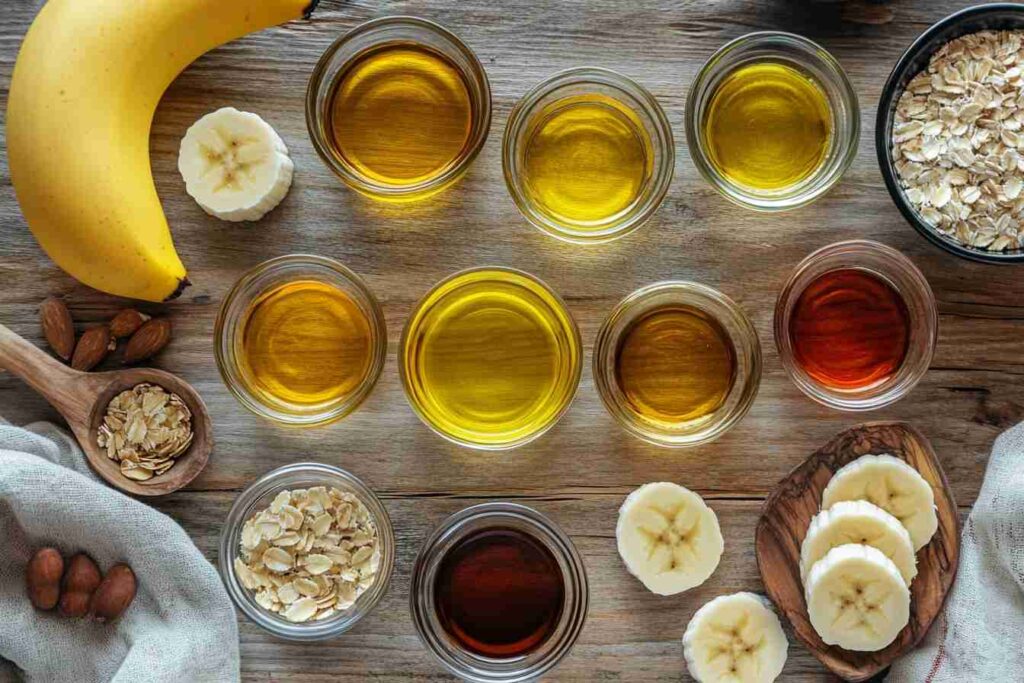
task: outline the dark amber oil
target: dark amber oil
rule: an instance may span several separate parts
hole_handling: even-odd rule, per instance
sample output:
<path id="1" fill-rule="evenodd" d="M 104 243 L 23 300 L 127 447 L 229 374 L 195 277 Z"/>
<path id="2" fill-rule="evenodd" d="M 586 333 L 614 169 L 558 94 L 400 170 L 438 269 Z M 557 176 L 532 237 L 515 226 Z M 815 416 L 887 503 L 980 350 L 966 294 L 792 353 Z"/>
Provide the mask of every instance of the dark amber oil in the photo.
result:
<path id="1" fill-rule="evenodd" d="M 825 273 L 810 283 L 798 297 L 790 318 L 789 333 L 796 363 L 812 378 L 826 387 L 839 390 L 861 390 L 885 382 L 898 372 L 907 354 L 910 334 L 910 316 L 904 299 L 889 282 L 874 273 L 860 269 L 840 269 Z"/>
<path id="2" fill-rule="evenodd" d="M 465 650 L 490 658 L 511 658 L 524 655 L 540 647 L 553 633 L 561 616 L 565 592 L 563 576 L 556 559 L 549 549 L 529 534 L 513 528 L 495 528 L 476 532 L 457 542 L 442 559 L 434 583 L 434 599 L 439 621 L 449 636 Z"/>

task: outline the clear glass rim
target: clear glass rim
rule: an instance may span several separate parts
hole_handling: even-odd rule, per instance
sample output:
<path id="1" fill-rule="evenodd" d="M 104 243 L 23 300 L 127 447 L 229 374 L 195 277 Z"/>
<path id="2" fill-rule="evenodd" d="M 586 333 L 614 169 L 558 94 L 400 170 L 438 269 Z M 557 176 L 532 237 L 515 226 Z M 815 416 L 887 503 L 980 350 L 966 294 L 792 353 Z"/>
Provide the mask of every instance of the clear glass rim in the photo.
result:
<path id="1" fill-rule="evenodd" d="M 734 203 L 756 211 L 765 212 L 783 211 L 802 207 L 820 198 L 838 183 L 856 156 L 860 133 L 860 113 L 857 95 L 840 63 L 822 46 L 800 35 L 777 31 L 759 31 L 740 36 L 721 47 L 700 68 L 690 88 L 685 105 L 686 139 L 691 158 L 700 173 L 715 190 Z M 845 135 L 834 129 L 831 154 L 809 178 L 784 192 L 756 193 L 734 184 L 717 171 L 706 154 L 701 129 L 706 106 L 721 79 L 739 65 L 745 63 L 742 56 L 749 51 L 781 46 L 795 52 L 773 57 L 792 62 L 806 69 L 813 65 L 815 76 L 827 76 L 827 83 L 819 83 L 829 96 L 835 128 L 839 116 L 845 121 Z M 833 101 L 829 88 L 834 88 L 838 101 Z M 834 111 L 837 105 L 843 108 L 841 112 Z"/>
<path id="2" fill-rule="evenodd" d="M 753 404 L 759 391 L 762 369 L 762 353 L 759 336 L 745 311 L 732 299 L 716 289 L 696 282 L 674 280 L 654 283 L 640 288 L 628 295 L 615 306 L 599 328 L 592 355 L 592 370 L 598 394 L 609 413 L 627 432 L 653 445 L 671 448 L 686 448 L 708 443 L 720 437 L 741 421 Z M 624 399 L 614 376 L 614 362 L 621 334 L 638 316 L 650 309 L 644 306 L 659 298 L 665 298 L 665 303 L 676 302 L 694 306 L 712 315 L 728 331 L 737 355 L 737 364 L 744 370 L 731 389 L 724 405 L 697 428 L 686 431 L 672 431 L 659 429 L 638 419 L 624 404 Z M 724 322 L 719 312 L 729 316 Z"/>
<path id="3" fill-rule="evenodd" d="M 407 402 L 421 422 L 433 432 L 452 443 L 480 451 L 505 451 L 530 443 L 543 435 L 559 422 L 572 405 L 578 393 L 582 372 L 583 345 L 578 325 L 561 296 L 539 278 L 525 271 L 506 266 L 478 266 L 457 271 L 438 281 L 420 298 L 408 316 L 400 340 L 398 351 L 399 376 Z M 529 280 L 549 293 L 560 308 L 569 324 L 567 331 L 571 333 L 580 352 L 573 371 L 572 390 L 566 397 L 562 406 L 545 424 L 533 432 L 512 441 L 494 444 L 484 444 L 458 438 L 435 425 L 413 400 L 410 382 L 405 366 L 405 356 L 413 321 L 419 317 L 432 294 L 457 279 L 476 272 L 497 272 L 514 274 Z"/>
<path id="4" fill-rule="evenodd" d="M 387 355 L 387 329 L 382 309 L 375 295 L 357 274 L 342 264 L 330 258 L 309 254 L 290 254 L 269 259 L 248 270 L 239 278 L 226 295 L 217 315 L 214 332 L 214 350 L 218 370 L 224 384 L 232 395 L 246 408 L 255 414 L 283 425 L 303 427 L 324 425 L 340 420 L 356 410 L 369 395 L 381 375 Z M 351 286 L 364 301 L 356 301 L 367 315 L 371 333 L 371 361 L 366 376 L 357 388 L 326 410 L 298 415 L 279 410 L 261 401 L 249 391 L 241 377 L 234 347 L 235 337 L 244 321 L 242 317 L 253 299 L 266 290 L 266 286 L 259 286 L 260 278 L 269 276 L 284 269 L 304 266 L 330 273 Z"/>
<path id="5" fill-rule="evenodd" d="M 589 589 L 586 571 L 581 555 L 566 533 L 548 517 L 530 507 L 514 503 L 490 502 L 468 507 L 450 516 L 438 525 L 422 545 L 414 564 L 410 585 L 410 610 L 414 626 L 422 643 L 447 670 L 465 680 L 481 683 L 514 683 L 535 679 L 556 666 L 573 647 L 586 621 L 589 604 Z M 520 529 L 542 543 L 551 551 L 562 570 L 565 592 L 562 615 L 554 632 L 541 646 L 526 655 L 504 659 L 490 658 L 468 652 L 452 643 L 437 619 L 433 604 L 433 581 L 437 569 L 447 550 L 467 535 L 481 529 L 501 527 Z"/>
<path id="6" fill-rule="evenodd" d="M 605 243 L 633 233 L 651 218 L 661 206 L 673 178 L 675 162 L 674 140 L 670 123 L 663 109 L 653 94 L 636 81 L 611 69 L 587 66 L 571 68 L 554 73 L 536 84 L 519 99 L 509 116 L 503 137 L 502 152 L 503 173 L 509 193 L 521 214 L 532 225 L 546 235 L 574 244 L 590 244 Z M 574 230 L 556 223 L 534 207 L 523 188 L 517 159 L 520 137 L 538 104 L 546 97 L 563 88 L 592 85 L 613 89 L 621 95 L 619 99 L 648 120 L 655 134 L 650 137 L 657 161 L 648 187 L 642 199 L 629 217 L 600 230 Z"/>
<path id="7" fill-rule="evenodd" d="M 938 333 L 938 315 L 934 295 L 926 278 L 913 262 L 899 251 L 881 243 L 869 240 L 847 240 L 822 247 L 811 253 L 798 264 L 780 292 L 776 304 L 773 323 L 775 344 L 783 366 L 790 378 L 805 395 L 821 404 L 834 409 L 853 412 L 874 410 L 894 403 L 911 391 L 926 373 L 932 361 Z M 806 286 L 822 275 L 843 268 L 861 269 L 880 277 L 898 292 L 910 312 L 910 336 L 907 353 L 899 370 L 885 382 L 858 390 L 842 391 L 824 386 L 805 372 L 796 361 L 789 333 L 789 320 L 793 307 Z"/>
<path id="8" fill-rule="evenodd" d="M 366 21 L 334 40 L 321 56 L 311 74 L 307 85 L 305 112 L 308 133 L 314 148 L 325 165 L 348 186 L 369 196 L 384 199 L 399 200 L 421 195 L 425 197 L 450 185 L 463 175 L 482 150 L 490 131 L 492 112 L 492 95 L 485 69 L 473 50 L 456 35 L 438 23 L 418 17 L 406 15 L 393 15 Z M 467 151 L 458 162 L 435 177 L 413 184 L 398 186 L 378 183 L 355 172 L 337 160 L 321 130 L 321 118 L 317 98 L 335 55 L 354 40 L 371 33 L 395 27 L 427 32 L 447 43 L 465 58 L 472 72 L 463 74 L 474 100 L 478 100 L 479 110 L 474 120 Z"/>
<path id="9" fill-rule="evenodd" d="M 334 466 L 312 462 L 300 462 L 283 466 L 267 472 L 243 490 L 235 499 L 224 522 L 219 538 L 218 567 L 227 592 L 238 609 L 254 623 L 278 638 L 295 641 L 317 641 L 336 637 L 349 630 L 373 609 L 387 592 L 394 567 L 396 544 L 390 517 L 377 495 L 352 473 Z M 351 489 L 370 511 L 377 529 L 381 553 L 380 567 L 373 584 L 358 598 L 353 606 L 324 621 L 292 623 L 260 607 L 239 580 L 234 570 L 234 560 L 238 553 L 242 526 L 251 513 L 256 512 L 257 503 L 269 495 L 283 489 L 338 484 Z"/>

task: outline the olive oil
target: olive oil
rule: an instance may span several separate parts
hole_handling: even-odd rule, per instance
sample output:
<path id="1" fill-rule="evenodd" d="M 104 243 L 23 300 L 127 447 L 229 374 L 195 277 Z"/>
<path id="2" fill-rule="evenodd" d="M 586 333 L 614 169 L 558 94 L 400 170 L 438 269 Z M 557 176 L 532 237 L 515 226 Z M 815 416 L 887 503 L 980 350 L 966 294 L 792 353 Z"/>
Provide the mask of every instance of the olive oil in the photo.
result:
<path id="1" fill-rule="evenodd" d="M 410 319 L 403 336 L 401 375 L 410 403 L 428 425 L 440 433 L 466 445 L 492 449 L 516 446 L 545 431 L 566 410 L 576 391 L 581 369 L 581 343 L 577 328 L 557 296 L 535 279 L 513 270 L 483 269 L 465 272 L 441 283 L 425 297 Z"/>
<path id="2" fill-rule="evenodd" d="M 359 387 L 370 371 L 372 354 L 370 321 L 358 303 L 347 293 L 338 287 L 316 280 L 298 280 L 274 286 L 256 298 L 245 313 L 241 331 L 240 365 L 243 379 L 252 393 L 262 401 L 278 408 L 292 406 L 304 409 L 344 399 Z"/>
<path id="3" fill-rule="evenodd" d="M 468 151 L 475 112 L 466 78 L 461 69 L 445 55 L 420 43 L 384 43 L 354 58 L 339 74 L 332 91 L 328 125 L 334 149 L 355 174 L 381 185 L 403 187 L 430 181 L 456 165 Z"/>
<path id="4" fill-rule="evenodd" d="M 650 137 L 641 120 L 631 108 L 611 97 L 596 92 L 562 98 L 546 106 L 531 118 L 522 155 L 526 189 L 531 202 L 554 222 L 578 230 L 585 230 L 588 226 L 599 229 L 634 206 L 653 174 L 653 155 Z"/>
<path id="5" fill-rule="evenodd" d="M 793 66 L 777 62 L 755 62 L 740 66 L 724 77 L 711 96 L 702 125 L 702 135 L 710 162 L 720 174 L 736 185 L 755 191 L 779 191 L 796 186 L 813 175 L 827 157 L 831 144 L 833 128 L 832 113 L 826 94 L 813 78 Z"/>
<path id="6" fill-rule="evenodd" d="M 615 358 L 615 380 L 626 399 L 627 406 L 642 420 L 664 427 L 676 426 L 710 415 L 723 406 L 737 378 L 737 361 L 736 350 L 728 333 L 720 323 L 705 312 L 694 307 L 680 304 L 672 304 L 653 309 L 632 322 L 622 335 Z"/>

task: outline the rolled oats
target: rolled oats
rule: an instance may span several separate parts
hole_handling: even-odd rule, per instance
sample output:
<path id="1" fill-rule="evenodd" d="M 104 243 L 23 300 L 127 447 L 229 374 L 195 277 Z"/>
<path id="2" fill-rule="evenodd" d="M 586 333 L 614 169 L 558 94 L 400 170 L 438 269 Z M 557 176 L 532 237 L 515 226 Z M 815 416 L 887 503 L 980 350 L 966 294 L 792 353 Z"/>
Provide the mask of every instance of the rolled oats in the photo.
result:
<path id="1" fill-rule="evenodd" d="M 898 101 L 893 122 L 892 151 L 895 168 L 906 198 L 922 219 L 939 233 L 965 245 L 992 251 L 1024 248 L 1024 96 L 1022 38 L 1024 31 L 987 31 L 966 35 L 946 43 L 932 57 L 927 67 L 911 80 Z"/>
<path id="2" fill-rule="evenodd" d="M 98 430 L 97 442 L 111 460 L 118 463 L 123 476 L 134 480 L 144 481 L 163 474 L 173 466 L 176 459 L 187 450 L 193 439 L 190 410 L 179 396 L 156 385 L 143 383 L 116 395 L 107 406 L 103 421 Z"/>
<path id="3" fill-rule="evenodd" d="M 234 568 L 239 580 L 261 607 L 293 622 L 325 619 L 352 606 L 358 597 L 372 585 L 378 571 L 381 557 L 377 529 L 366 506 L 354 495 L 335 488 L 314 487 L 279 492 L 266 509 L 254 514 L 244 522 L 241 532 L 239 556 L 234 559 Z"/>

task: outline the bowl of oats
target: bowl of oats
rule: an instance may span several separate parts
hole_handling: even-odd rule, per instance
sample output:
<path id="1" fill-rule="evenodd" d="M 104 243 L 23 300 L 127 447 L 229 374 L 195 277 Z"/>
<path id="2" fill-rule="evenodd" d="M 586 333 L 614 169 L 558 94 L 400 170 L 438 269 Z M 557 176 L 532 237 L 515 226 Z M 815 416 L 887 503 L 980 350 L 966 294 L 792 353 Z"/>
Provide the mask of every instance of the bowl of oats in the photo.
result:
<path id="1" fill-rule="evenodd" d="M 376 606 L 386 592 L 394 564 L 395 539 L 387 512 L 375 494 L 354 475 L 337 467 L 316 463 L 295 463 L 274 470 L 262 476 L 239 495 L 229 513 L 220 537 L 219 568 L 226 587 L 234 603 L 248 618 L 278 638 L 299 641 L 315 641 L 335 637 L 350 629 Z"/>
<path id="2" fill-rule="evenodd" d="M 970 260 L 993 263 L 1024 262 L 1024 4 L 998 3 L 968 8 L 943 19 L 924 32 L 901 56 L 883 89 L 876 122 L 876 149 L 883 178 L 897 207 L 920 234 L 944 250 Z"/>

